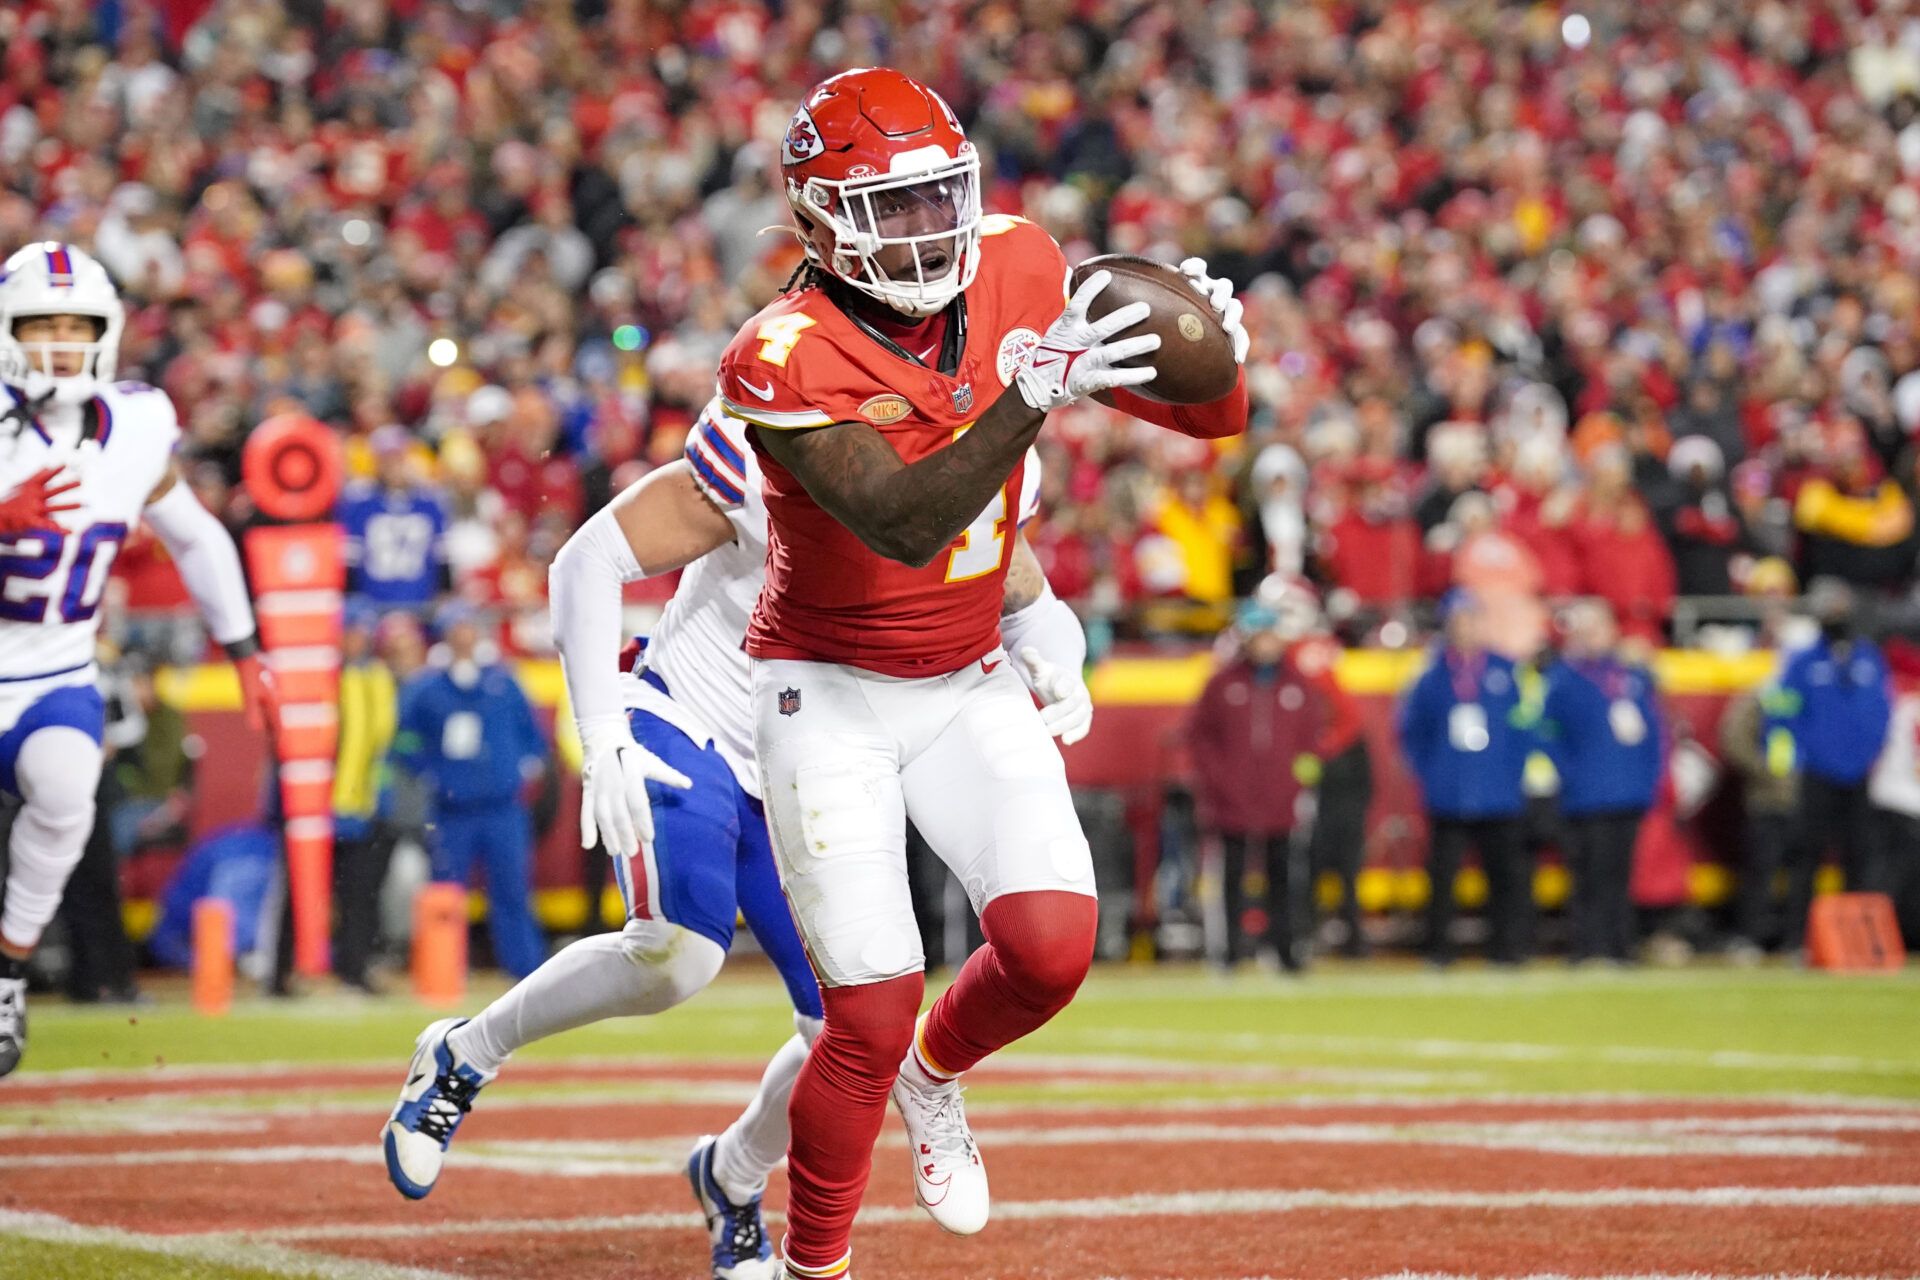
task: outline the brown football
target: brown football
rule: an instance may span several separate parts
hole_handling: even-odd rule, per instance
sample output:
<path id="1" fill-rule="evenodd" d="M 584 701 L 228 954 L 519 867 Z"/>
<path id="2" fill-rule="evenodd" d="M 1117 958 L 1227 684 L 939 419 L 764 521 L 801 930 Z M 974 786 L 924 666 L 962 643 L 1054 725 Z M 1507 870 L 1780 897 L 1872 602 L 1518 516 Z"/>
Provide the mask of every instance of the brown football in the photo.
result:
<path id="1" fill-rule="evenodd" d="M 1152 314 L 1121 336 L 1155 333 L 1162 339 L 1159 350 L 1139 360 L 1158 369 L 1154 381 L 1132 390 L 1150 399 L 1173 404 L 1203 404 L 1217 400 L 1231 392 L 1238 376 L 1230 338 L 1210 306 L 1185 276 L 1172 266 L 1134 255 L 1110 254 L 1088 259 L 1073 271 L 1074 289 L 1099 269 L 1109 271 L 1113 278 L 1093 301 L 1089 315 L 1096 319 L 1135 301 L 1147 302 Z"/>

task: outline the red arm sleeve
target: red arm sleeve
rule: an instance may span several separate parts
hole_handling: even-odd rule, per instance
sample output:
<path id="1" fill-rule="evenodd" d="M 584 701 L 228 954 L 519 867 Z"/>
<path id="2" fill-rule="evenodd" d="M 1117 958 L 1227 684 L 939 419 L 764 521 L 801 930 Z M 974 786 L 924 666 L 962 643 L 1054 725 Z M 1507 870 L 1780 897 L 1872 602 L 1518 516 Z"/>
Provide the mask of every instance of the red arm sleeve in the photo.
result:
<path id="1" fill-rule="evenodd" d="M 1249 412 L 1249 401 L 1245 371 L 1242 367 L 1232 391 L 1220 399 L 1203 405 L 1172 405 L 1150 400 L 1125 388 L 1116 388 L 1109 393 L 1114 407 L 1120 411 L 1154 424 L 1195 438 L 1216 439 L 1240 434 L 1246 429 Z"/>

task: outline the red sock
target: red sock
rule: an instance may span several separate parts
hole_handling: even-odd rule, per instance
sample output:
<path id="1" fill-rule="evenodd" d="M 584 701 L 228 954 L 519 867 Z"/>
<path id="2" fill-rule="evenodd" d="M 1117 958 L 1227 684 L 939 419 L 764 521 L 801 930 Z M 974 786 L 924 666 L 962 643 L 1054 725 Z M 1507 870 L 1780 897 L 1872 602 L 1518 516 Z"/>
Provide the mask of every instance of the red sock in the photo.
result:
<path id="1" fill-rule="evenodd" d="M 789 1194 L 784 1255 L 803 1269 L 832 1271 L 848 1253 L 851 1227 L 869 1177 L 872 1151 L 885 1116 L 890 1090 L 910 1041 L 924 990 L 924 976 L 916 973 L 869 985 L 824 989 L 825 1025 L 797 1077 L 790 1100 Z"/>
<path id="2" fill-rule="evenodd" d="M 1090 896 L 1062 891 L 1036 891 L 1004 895 L 988 903 L 980 918 L 986 943 L 968 959 L 953 985 L 931 1007 L 917 1049 L 931 1074 L 950 1077 L 966 1071 L 984 1057 L 1044 1025 L 1071 1000 L 1085 976 L 1091 960 L 1097 924 L 1097 901 Z"/>

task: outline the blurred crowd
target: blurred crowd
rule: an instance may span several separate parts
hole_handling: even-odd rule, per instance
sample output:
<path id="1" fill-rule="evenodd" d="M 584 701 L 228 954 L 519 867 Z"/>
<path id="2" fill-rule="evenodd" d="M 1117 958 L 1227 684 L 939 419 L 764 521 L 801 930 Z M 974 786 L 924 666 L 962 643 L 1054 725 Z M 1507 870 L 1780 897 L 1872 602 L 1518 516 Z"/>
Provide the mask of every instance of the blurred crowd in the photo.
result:
<path id="1" fill-rule="evenodd" d="M 14 0 L 0 14 L 0 243 L 57 235 L 95 250 L 132 303 L 121 368 L 171 391 L 187 425 L 196 487 L 237 525 L 251 518 L 236 484 L 239 440 L 254 422 L 292 408 L 337 426 L 354 475 L 432 530 L 366 546 L 362 563 L 505 614 L 510 649 L 544 649 L 544 566 L 579 516 L 644 469 L 674 457 L 732 329 L 774 294 L 798 258 L 778 185 L 776 141 L 806 87 L 844 66 L 890 63 L 941 89 L 984 152 L 988 207 L 1036 218 L 1078 258 L 1106 250 L 1206 258 L 1244 292 L 1254 343 L 1252 433 L 1218 451 L 1086 406 L 1058 414 L 1046 437 L 1048 515 L 1035 537 L 1058 591 L 1097 617 L 1147 631 L 1210 629 L 1269 571 L 1307 574 L 1352 638 L 1402 643 L 1448 585 L 1500 579 L 1546 597 L 1601 595 L 1630 634 L 1660 635 L 1677 596 L 1786 595 L 1815 573 L 1898 594 L 1914 581 L 1914 431 L 1920 420 L 1920 12 L 1901 2 L 1690 0 L 1677 6 L 1409 3 L 1136 5 L 1109 0 L 789 0 Z M 164 574 L 143 581 L 136 556 L 131 605 L 166 607 Z"/>

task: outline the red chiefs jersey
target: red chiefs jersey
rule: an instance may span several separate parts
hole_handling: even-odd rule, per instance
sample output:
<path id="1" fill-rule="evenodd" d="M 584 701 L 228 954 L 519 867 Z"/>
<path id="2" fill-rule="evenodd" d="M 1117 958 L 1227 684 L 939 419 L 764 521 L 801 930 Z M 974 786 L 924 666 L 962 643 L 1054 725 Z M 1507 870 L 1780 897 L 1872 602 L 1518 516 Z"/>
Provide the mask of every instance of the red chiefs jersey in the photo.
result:
<path id="1" fill-rule="evenodd" d="M 1049 234 L 1024 219 L 992 215 L 983 220 L 980 267 L 960 309 L 949 310 L 949 326 L 963 324 L 961 356 L 951 377 L 883 347 L 818 288 L 799 289 L 780 298 L 745 325 L 722 357 L 718 386 L 725 411 L 763 430 L 794 430 L 857 422 L 873 425 L 909 465 L 947 446 L 1011 385 L 1013 374 L 1064 307 L 1067 263 Z M 811 660 L 849 665 L 892 676 L 923 677 L 956 672 L 998 645 L 1005 572 L 1011 560 L 1025 462 L 1014 468 L 996 497 L 951 547 L 921 569 L 884 558 L 813 501 L 799 481 L 756 443 L 769 517 L 768 574 L 747 634 L 746 649 L 754 657 Z"/>

